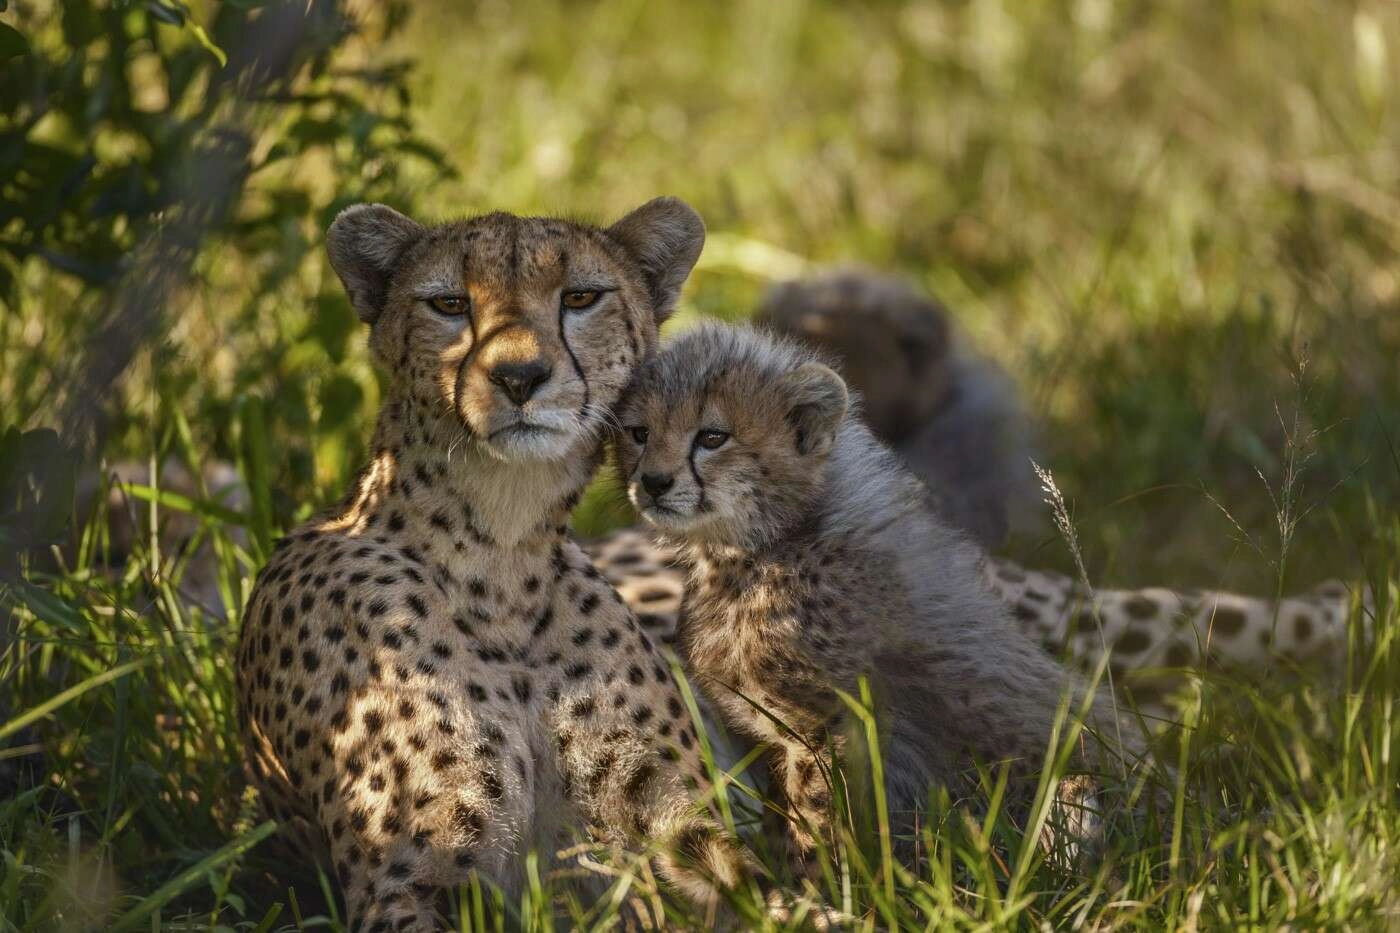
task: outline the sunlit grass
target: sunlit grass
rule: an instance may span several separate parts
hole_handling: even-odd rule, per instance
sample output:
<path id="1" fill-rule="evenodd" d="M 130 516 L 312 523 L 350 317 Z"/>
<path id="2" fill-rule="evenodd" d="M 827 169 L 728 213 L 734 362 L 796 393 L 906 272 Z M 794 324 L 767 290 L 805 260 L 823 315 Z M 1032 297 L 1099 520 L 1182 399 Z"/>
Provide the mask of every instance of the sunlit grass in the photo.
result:
<path id="1" fill-rule="evenodd" d="M 1103 857 L 1071 870 L 1045 855 L 988 778 L 987 799 L 965 808 L 935 795 L 914 866 L 894 865 L 880 819 L 838 808 L 836 847 L 822 850 L 810 890 L 788 878 L 797 918 L 811 901 L 848 914 L 857 928 L 1380 928 L 1400 925 L 1400 774 L 1396 702 L 1400 675 L 1400 200 L 1400 12 L 1388 3 L 1126 4 L 1016 0 L 840 4 L 793 0 L 684 4 L 445 1 L 414 4 L 408 32 L 388 48 L 349 42 L 335 64 L 355 69 L 411 58 L 415 97 L 403 108 L 449 156 L 455 180 L 408 160 L 394 170 L 340 146 L 253 176 L 239 218 L 264 211 L 273 178 L 304 178 L 309 212 L 328 217 L 351 192 L 386 192 L 426 219 L 498 208 L 611 217 L 660 192 L 686 196 L 705 216 L 712 236 L 674 327 L 705 314 L 742 319 L 767 281 L 852 258 L 901 272 L 945 299 L 976 346 L 1004 363 L 1045 426 L 1040 451 L 1068 500 L 1079 548 L 1068 549 L 1049 516 L 1011 545 L 1014 556 L 1104 585 L 1150 583 L 1291 592 L 1336 575 L 1372 587 L 1375 609 L 1355 606 L 1344 682 L 1320 682 L 1279 667 L 1254 680 L 1202 669 L 1186 675 L 1178 728 L 1161 737 L 1147 776 L 1103 775 L 1108 825 Z M 101 513 L 75 531 L 72 547 L 36 558 L 22 581 L 3 584 L 0 645 L 0 929 L 337 929 L 331 879 L 272 836 L 242 778 L 232 677 L 237 615 L 273 537 L 337 494 L 359 462 L 379 392 L 358 325 L 323 259 L 318 226 L 289 222 L 257 253 L 202 255 L 197 282 L 113 398 L 108 462 L 235 463 L 251 494 L 246 505 L 154 487 L 129 491 L 133 543 L 114 542 Z M 538 867 L 518 902 L 478 882 L 457 893 L 463 928 L 606 927 L 637 911 L 697 929 L 708 920 L 664 889 L 643 858 L 591 852 L 588 883 Z M 13 271 L 15 296 L 0 315 L 0 389 L 7 423 L 48 424 L 57 375 L 85 336 L 83 289 L 33 255 Z M 780 845 L 759 830 L 765 797 L 750 773 L 727 780 L 726 817 L 773 874 L 784 877 Z M 591 531 L 628 521 L 626 507 L 600 485 L 582 505 L 575 524 Z M 729 910 L 749 923 L 769 922 L 761 891 L 743 891 Z M 834 781 L 867 786 L 878 756 L 854 760 Z M 193 580 L 193 549 L 212 555 L 212 578 Z M 1065 765 L 1059 748 L 1046 750 L 1046 789 Z M 286 127 L 269 118 L 258 145 L 269 149 Z M 154 533 L 178 519 L 191 547 Z"/>
<path id="2" fill-rule="evenodd" d="M 1158 767 L 1127 775 L 1110 767 L 1097 777 L 1106 831 L 1100 853 L 1079 863 L 1052 857 L 1036 841 L 1073 738 L 1072 719 L 1048 753 L 1037 799 L 1025 812 L 1004 806 L 1004 775 L 988 772 L 984 796 L 957 803 L 934 793 L 913 864 L 900 864 L 878 796 L 873 814 L 859 814 L 860 791 L 834 793 L 835 847 L 822 844 L 811 885 L 793 880 L 771 831 L 779 806 L 766 799 L 752 767 L 756 753 L 726 771 L 704 749 L 717 784 L 729 788 L 721 813 L 788 893 L 791 926 L 818 906 L 838 911 L 857 929 L 1033 926 L 1161 929 L 1193 924 L 1317 927 L 1384 926 L 1400 917 L 1400 772 L 1395 684 L 1400 676 L 1400 537 L 1394 537 L 1388 562 L 1372 569 L 1377 608 L 1357 607 L 1345 685 L 1190 677 L 1181 727 L 1157 738 Z M 0 769 L 30 768 L 34 784 L 0 805 L 0 913 L 15 930 L 89 921 L 104 928 L 147 929 L 154 923 L 272 929 L 334 928 L 330 881 L 315 866 L 288 856 L 242 790 L 233 703 L 232 628 L 181 599 L 183 555 L 161 552 L 146 541 L 116 577 L 100 571 L 96 558 L 3 594 L 21 624 L 1 672 L 18 713 L 0 726 L 10 743 Z M 645 857 L 581 845 L 583 857 L 550 874 L 540 858 L 519 901 L 508 901 L 481 883 L 460 891 L 463 929 L 601 928 L 642 911 L 680 928 L 708 928 L 709 919 L 660 884 Z M 840 788 L 870 787 L 879 774 L 878 733 L 867 719 L 871 755 L 854 755 L 832 778 Z M 204 517 L 205 533 L 232 578 L 248 572 L 224 521 Z M 778 929 L 760 887 L 737 891 L 729 916 Z M 869 695 L 848 698 L 859 723 L 871 708 Z"/>

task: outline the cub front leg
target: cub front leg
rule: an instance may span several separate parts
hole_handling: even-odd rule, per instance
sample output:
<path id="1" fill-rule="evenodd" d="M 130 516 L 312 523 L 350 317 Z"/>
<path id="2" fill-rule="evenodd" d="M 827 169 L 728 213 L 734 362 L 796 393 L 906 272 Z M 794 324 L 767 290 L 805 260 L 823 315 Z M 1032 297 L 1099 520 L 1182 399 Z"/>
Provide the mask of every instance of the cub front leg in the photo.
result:
<path id="1" fill-rule="evenodd" d="M 819 842 L 826 845 L 833 844 L 830 815 L 833 765 L 830 749 L 827 745 L 809 747 L 795 740 L 777 745 L 771 753 L 769 768 L 775 786 L 780 792 L 788 810 L 786 833 L 789 861 L 796 875 L 812 877 L 817 874 L 816 855 Z"/>

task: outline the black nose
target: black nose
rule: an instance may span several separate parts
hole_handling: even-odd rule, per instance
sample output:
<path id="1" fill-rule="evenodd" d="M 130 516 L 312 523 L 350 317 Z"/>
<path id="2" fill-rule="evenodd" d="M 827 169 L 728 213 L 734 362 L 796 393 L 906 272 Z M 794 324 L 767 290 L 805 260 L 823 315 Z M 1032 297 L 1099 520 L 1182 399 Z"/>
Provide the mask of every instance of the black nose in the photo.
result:
<path id="1" fill-rule="evenodd" d="M 512 362 L 496 364 L 490 371 L 488 375 L 490 382 L 498 386 L 511 401 L 518 405 L 522 405 L 531 398 L 538 387 L 549 379 L 552 374 L 552 367 L 545 361 L 538 359 L 526 362 Z"/>
<path id="2" fill-rule="evenodd" d="M 673 476 L 654 474 L 644 474 L 641 478 L 641 484 L 648 494 L 654 498 L 659 497 L 673 487 L 675 481 Z"/>

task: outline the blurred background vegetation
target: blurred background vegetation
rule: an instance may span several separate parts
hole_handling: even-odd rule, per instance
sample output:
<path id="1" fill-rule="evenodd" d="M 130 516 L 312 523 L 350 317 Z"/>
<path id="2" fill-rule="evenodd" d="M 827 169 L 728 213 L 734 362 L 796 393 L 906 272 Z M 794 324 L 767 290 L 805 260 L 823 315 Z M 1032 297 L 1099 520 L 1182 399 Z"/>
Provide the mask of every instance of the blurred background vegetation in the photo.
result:
<path id="1" fill-rule="evenodd" d="M 261 2 L 201 4 L 16 2 L 0 94 L 7 117 L 0 149 L 0 371 L 6 421 L 25 428 L 71 419 L 76 406 L 100 406 L 107 428 L 89 454 L 143 458 L 165 443 L 177 409 L 196 457 L 238 460 L 246 404 L 258 406 L 279 527 L 336 493 L 358 462 L 378 398 L 360 330 L 325 262 L 320 237 L 336 209 L 374 198 L 429 219 L 493 209 L 609 217 L 660 191 L 682 195 L 699 207 L 715 236 L 688 296 L 693 311 L 742 318 L 767 280 L 799 274 L 806 264 L 858 260 L 904 273 L 950 303 L 976 345 L 1006 364 L 1044 425 L 1045 458 L 1078 508 L 1093 568 L 1117 580 L 1257 585 L 1275 575 L 1240 533 L 1276 557 L 1275 505 L 1257 473 L 1278 486 L 1302 389 L 1298 444 L 1312 443 L 1303 506 L 1322 504 L 1298 529 L 1316 577 L 1356 567 L 1366 527 L 1395 506 L 1400 479 L 1390 440 L 1400 434 L 1400 160 L 1397 150 L 1397 7 L 1384 3 L 1199 4 L 970 2 L 843 4 L 783 0 L 713 4 L 494 2 L 314 7 L 275 76 L 259 75 Z M 198 244 L 129 352 L 104 331 L 141 246 L 201 184 L 210 153 L 234 148 L 224 196 L 202 206 Z M 81 374 L 115 352 L 120 376 L 93 387 Z"/>
<path id="2" fill-rule="evenodd" d="M 1302 391 L 1295 444 L 1311 448 L 1301 506 L 1322 505 L 1298 527 L 1299 582 L 1356 569 L 1368 532 L 1400 499 L 1393 439 L 1400 434 L 1400 160 L 1397 143 L 1400 12 L 1393 3 L 1177 4 L 995 0 L 850 4 L 787 0 L 707 4 L 516 2 L 314 5 L 274 76 L 258 73 L 264 3 L 27 2 L 8 10 L 0 146 L 0 387 L 8 424 L 56 425 L 84 405 L 101 408 L 104 431 L 87 456 L 144 458 L 168 444 L 177 411 L 196 458 L 246 458 L 249 404 L 267 441 L 274 522 L 280 527 L 337 493 L 358 462 L 378 398 L 362 335 L 320 249 L 326 222 L 345 204 L 375 198 L 427 219 L 498 209 L 608 218 L 661 191 L 695 203 L 714 235 L 687 297 L 693 312 L 742 318 L 765 283 L 816 264 L 857 260 L 906 274 L 950 304 L 976 345 L 1008 366 L 1043 425 L 1044 456 L 1077 506 L 1092 569 L 1113 580 L 1272 585 L 1276 507 L 1258 473 L 1278 488 Z M 226 149 L 225 196 L 197 206 L 198 243 L 127 351 L 105 329 L 149 237 L 179 220 L 182 199 L 205 184 L 210 152 Z M 1059 548 L 1017 545 L 1041 563 L 1063 562 Z M 81 372 L 104 363 L 121 375 L 90 385 Z"/>
<path id="3" fill-rule="evenodd" d="M 248 531 L 247 551 L 229 544 L 222 586 L 236 610 L 270 537 L 338 494 L 363 454 L 380 391 L 355 317 L 325 260 L 321 236 L 340 207 L 374 199 L 429 220 L 494 209 L 610 218 L 660 192 L 684 196 L 705 216 L 712 237 L 686 296 L 686 314 L 743 318 L 767 283 L 827 263 L 858 261 L 904 274 L 949 304 L 974 346 L 1006 365 L 1042 426 L 1043 458 L 1072 502 L 1095 582 L 1300 588 L 1327 576 L 1356 576 L 1378 536 L 1394 531 L 1400 476 L 1400 6 L 1383 0 L 1157 3 L 1146 0 L 908 0 L 850 4 L 812 0 L 728 0 L 711 3 L 539 0 L 272 3 L 265 0 L 0 0 L 0 432 L 0 569 L 29 641 L 7 628 L 0 721 L 164 645 L 154 689 L 63 708 L 54 729 L 86 735 L 77 706 L 103 723 L 93 739 L 49 748 L 52 770 L 83 777 L 107 845 L 139 810 L 124 871 L 160 879 L 195 861 L 188 838 L 214 839 L 238 821 L 238 781 L 228 686 L 229 621 L 193 628 L 160 599 L 160 556 L 110 589 L 84 574 L 82 552 L 52 575 L 45 547 L 78 534 L 67 520 L 72 483 L 116 461 L 234 463 L 253 491 L 248 509 L 193 508 L 211 541 Z M 188 726 L 175 748 L 154 734 L 145 752 L 125 750 L 110 724 L 178 714 Z M 1011 552 L 1037 565 L 1069 567 L 1064 546 L 1048 533 L 1015 540 Z M 577 519 L 586 532 L 618 520 L 619 509 L 601 492 Z M 64 653 L 80 636 L 103 650 Z M 205 788 L 191 800 L 172 780 Z"/>

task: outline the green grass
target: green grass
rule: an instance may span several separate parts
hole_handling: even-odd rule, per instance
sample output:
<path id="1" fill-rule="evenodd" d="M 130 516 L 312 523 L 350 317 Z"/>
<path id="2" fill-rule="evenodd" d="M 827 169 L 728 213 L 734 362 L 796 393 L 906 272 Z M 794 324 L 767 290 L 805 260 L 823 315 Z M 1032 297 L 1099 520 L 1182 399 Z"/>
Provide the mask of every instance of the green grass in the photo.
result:
<path id="1" fill-rule="evenodd" d="M 1400 690 L 1400 200 L 1400 12 L 1387 3 L 1173 4 L 983 0 L 846 5 L 808 0 L 680 4 L 520 2 L 415 5 L 405 31 L 382 47 L 368 33 L 335 52 L 339 69 L 411 59 L 413 98 L 404 111 L 447 156 L 456 177 L 340 143 L 273 164 L 252 177 L 237 219 L 264 212 L 270 192 L 296 180 L 310 216 L 325 216 L 344 192 L 375 191 L 428 218 L 493 208 L 611 217 L 657 193 L 680 194 L 698 207 L 713 233 L 682 314 L 743 318 L 768 279 L 851 258 L 904 273 L 950 304 L 972 341 L 1007 366 L 1043 427 L 1042 455 L 1069 501 L 1086 573 L 1095 585 L 1173 584 L 1291 593 L 1329 576 L 1369 581 L 1379 599 L 1365 639 L 1358 618 L 1345 682 L 1191 673 L 1184 698 L 1185 727 L 1163 739 L 1157 757 L 1175 768 L 1106 794 L 1119 807 L 1103 862 L 1072 872 L 1050 865 L 1004 812 L 974 817 L 936 805 L 916 872 L 892 866 L 866 823 L 826 857 L 819 896 L 868 927 L 1388 928 L 1400 923 Z M 203 251 L 192 290 L 111 400 L 105 459 L 237 463 L 253 494 L 247 514 L 156 492 L 131 557 L 109 571 L 101 517 L 1 590 L 7 621 L 0 648 L 0 929 L 282 929 L 333 927 L 327 880 L 268 836 L 241 777 L 232 685 L 235 623 L 180 599 L 185 558 L 150 533 L 184 509 L 213 553 L 225 602 L 240 606 L 271 537 L 338 493 L 362 453 L 380 391 L 355 324 L 322 255 L 319 225 L 290 219 L 249 249 Z M 0 392 L 8 421 L 34 427 L 57 419 L 51 373 L 65 372 L 83 338 L 85 290 L 35 255 L 16 268 L 0 323 Z M 548 876 L 510 906 L 480 887 L 463 891 L 464 915 L 487 926 L 605 925 L 632 894 L 696 927 L 703 923 L 634 861 L 605 898 L 582 901 Z M 1078 572 L 1048 512 L 1009 552 L 1032 564 Z M 626 518 L 601 487 L 576 518 L 589 531 Z M 271 102 L 255 131 L 268 147 L 289 130 Z"/>
<path id="2" fill-rule="evenodd" d="M 887 821 L 861 821 L 837 807 L 846 829 L 836 850 L 823 850 L 815 899 L 856 917 L 863 928 L 1071 926 L 1173 928 L 1189 923 L 1303 928 L 1387 926 L 1400 917 L 1400 766 L 1393 756 L 1400 730 L 1395 701 L 1400 674 L 1400 612 L 1385 581 L 1400 581 L 1400 528 L 1389 561 L 1373 580 L 1385 598 L 1367 640 L 1358 616 L 1345 685 L 1256 684 L 1202 675 L 1188 677 L 1182 728 L 1160 740 L 1158 759 L 1180 770 L 1153 771 L 1124 784 L 1114 772 L 1103 775 L 1109 830 L 1106 856 L 1076 871 L 1055 867 L 1009 814 L 998 809 L 997 775 L 989 775 L 990 804 L 967 811 L 936 798 L 920 843 L 921 863 L 910 870 L 891 861 Z M 108 579 L 86 560 L 7 597 L 28 606 L 7 672 L 11 703 L 26 712 L 0 729 L 9 766 L 32 766 L 24 789 L 0 807 L 0 914 L 17 929 L 43 929 L 59 921 L 144 930 L 159 918 L 171 927 L 308 928 L 327 923 L 326 879 L 268 838 L 273 824 L 259 823 L 239 776 L 231 664 L 234 630 L 181 605 L 178 560 L 142 549 L 120 579 Z M 657 884 L 643 860 L 623 859 L 607 896 L 582 902 L 562 878 L 540 875 L 519 903 L 493 905 L 491 891 L 463 891 L 463 903 L 511 929 L 612 923 L 629 896 L 683 925 L 705 926 L 706 920 Z M 733 824 L 751 830 L 767 803 L 746 784 L 731 792 Z M 247 566 L 233 541 L 220 541 L 230 579 L 247 580 Z M 764 917 L 760 895 L 745 890 L 732 910 L 755 923 Z M 755 850 L 772 872 L 784 872 L 776 847 L 759 838 Z M 1047 748 L 1046 791 L 1068 756 Z M 839 786 L 869 785 L 870 772 L 836 774 Z M 852 767 L 878 769 L 878 754 Z"/>

